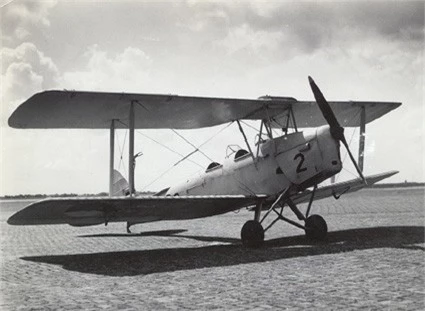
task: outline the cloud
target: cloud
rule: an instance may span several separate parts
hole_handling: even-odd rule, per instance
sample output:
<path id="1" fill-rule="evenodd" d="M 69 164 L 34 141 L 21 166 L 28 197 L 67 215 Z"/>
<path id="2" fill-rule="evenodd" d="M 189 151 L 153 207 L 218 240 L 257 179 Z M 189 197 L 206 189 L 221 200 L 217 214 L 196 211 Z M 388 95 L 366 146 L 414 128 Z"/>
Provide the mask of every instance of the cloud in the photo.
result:
<path id="1" fill-rule="evenodd" d="M 59 75 L 58 69 L 50 58 L 46 56 L 32 43 L 23 43 L 14 49 L 6 48 L 1 49 L 2 68 L 1 77 L 1 106 L 2 116 L 0 122 L 0 126 L 5 126 L 6 120 L 12 112 L 22 101 L 35 93 L 45 89 L 56 87 L 57 80 Z"/>
<path id="2" fill-rule="evenodd" d="M 48 16 L 50 11 L 57 3 L 57 1 L 13 1 L 6 5 L 2 9 L 2 20 L 1 24 L 3 29 L 3 39 L 7 42 L 13 42 L 13 39 L 24 40 L 28 38 L 35 27 L 49 27 L 50 23 Z"/>
<path id="3" fill-rule="evenodd" d="M 87 62 L 84 70 L 78 71 L 72 71 L 64 73 L 61 82 L 64 88 L 100 90 L 139 91 L 149 83 L 150 69 L 152 62 L 149 56 L 140 49 L 129 47 L 114 56 L 110 56 L 107 52 L 100 50 L 98 46 L 94 45 L 88 49 L 85 55 Z"/>
<path id="4" fill-rule="evenodd" d="M 216 39 L 234 43 L 228 47 L 232 51 L 246 41 L 246 35 L 234 36 L 243 29 L 246 34 L 250 34 L 251 42 L 257 41 L 262 42 L 263 38 L 267 38 L 267 34 L 273 34 L 273 39 L 268 41 L 270 45 L 275 46 L 277 41 L 280 45 L 278 49 L 289 50 L 295 50 L 299 53 L 309 54 L 324 48 L 337 48 L 347 49 L 357 45 L 361 45 L 363 40 L 374 39 L 390 42 L 395 42 L 404 50 L 422 50 L 424 41 L 424 2 L 357 2 L 353 3 L 341 2 L 307 2 L 296 3 L 292 2 L 261 2 L 253 1 L 247 5 L 222 3 L 206 4 L 197 3 L 190 8 L 197 12 L 189 23 L 199 26 L 192 29 L 194 30 L 213 33 L 207 29 L 216 27 L 218 20 L 229 29 L 225 38 Z M 254 44 L 248 43 L 245 47 L 252 48 L 254 52 L 259 52 Z M 218 13 L 211 15 L 211 11 Z"/>
<path id="5" fill-rule="evenodd" d="M 33 93 L 33 92 L 41 89 L 41 85 L 43 80 L 42 76 L 41 76 L 34 72 L 32 66 L 27 63 L 19 62 L 21 63 L 13 63 L 8 67 L 5 75 L 3 80 L 5 87 L 5 94 L 10 95 L 5 98 L 14 98 L 22 96 L 21 94 L 25 92 L 28 93 Z"/>
<path id="6" fill-rule="evenodd" d="M 3 99 L 7 101 L 19 99 L 31 95 L 35 90 L 37 91 L 55 86 L 59 74 L 58 69 L 50 57 L 45 56 L 43 52 L 39 51 L 35 45 L 27 42 L 20 45 L 14 49 L 8 48 L 1 49 L 2 61 L 2 80 L 4 84 L 2 89 Z"/>
<path id="7" fill-rule="evenodd" d="M 12 64 L 19 62 L 31 64 L 34 70 L 34 71 L 42 73 L 45 77 L 46 83 L 45 87 L 52 83 L 54 79 L 58 74 L 58 70 L 52 59 L 46 56 L 45 56 L 43 52 L 38 50 L 35 44 L 27 42 L 21 44 L 17 47 L 13 49 L 8 48 L 4 48 L 1 50 L 2 56 L 2 67 L 6 69 Z"/>
<path id="8" fill-rule="evenodd" d="M 282 41 L 282 36 L 280 32 L 272 31 L 268 32 L 260 30 L 261 31 L 255 31 L 246 24 L 241 25 L 241 26 L 230 29 L 228 34 L 223 40 L 219 40 L 214 44 L 225 47 L 227 51 L 231 54 L 246 50 L 252 50 L 256 54 L 262 54 L 269 51 L 277 48 L 277 42 Z"/>

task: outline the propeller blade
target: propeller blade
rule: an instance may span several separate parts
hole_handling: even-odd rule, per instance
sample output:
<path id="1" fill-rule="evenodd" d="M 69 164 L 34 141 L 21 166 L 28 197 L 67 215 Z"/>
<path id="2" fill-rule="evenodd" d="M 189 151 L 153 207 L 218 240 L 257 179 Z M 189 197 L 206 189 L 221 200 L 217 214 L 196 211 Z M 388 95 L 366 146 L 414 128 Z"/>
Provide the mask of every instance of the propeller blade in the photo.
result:
<path id="1" fill-rule="evenodd" d="M 329 104 L 324 97 L 322 93 L 312 78 L 309 75 L 308 79 L 315 98 L 318 105 L 324 117 L 331 128 L 339 128 L 341 127 L 332 110 Z"/>

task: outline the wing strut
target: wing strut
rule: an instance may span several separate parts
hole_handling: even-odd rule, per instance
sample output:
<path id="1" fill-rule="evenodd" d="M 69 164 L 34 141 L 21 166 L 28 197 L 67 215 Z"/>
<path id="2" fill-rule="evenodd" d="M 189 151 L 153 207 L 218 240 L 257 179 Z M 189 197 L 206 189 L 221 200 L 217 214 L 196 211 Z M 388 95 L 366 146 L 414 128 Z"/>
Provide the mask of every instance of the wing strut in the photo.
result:
<path id="1" fill-rule="evenodd" d="M 256 162 L 256 160 L 253 153 L 246 136 L 244 131 L 241 125 L 239 120 L 236 120 L 237 123 L 240 131 L 242 134 L 248 149 L 249 149 L 250 154 L 253 160 L 253 162 L 255 166 L 256 167 L 257 167 Z"/>
<path id="2" fill-rule="evenodd" d="M 129 158 L 128 156 L 129 162 L 129 186 L 130 196 L 133 196 L 135 191 L 134 184 L 134 166 L 135 162 L 134 157 L 134 129 L 135 125 L 134 118 L 134 105 L 135 101 L 133 99 L 130 104 L 129 115 Z"/>
<path id="3" fill-rule="evenodd" d="M 362 107 L 361 105 L 360 125 L 359 141 L 359 145 L 358 164 L 361 171 L 362 172 L 363 172 L 364 162 L 364 157 L 365 141 L 365 137 L 366 121 L 365 123 L 366 117 L 366 110 L 364 104 Z"/>
<path id="4" fill-rule="evenodd" d="M 114 172 L 114 158 L 115 130 L 115 119 L 111 119 L 110 132 L 110 152 L 109 171 L 109 197 L 112 197 L 113 195 Z"/>

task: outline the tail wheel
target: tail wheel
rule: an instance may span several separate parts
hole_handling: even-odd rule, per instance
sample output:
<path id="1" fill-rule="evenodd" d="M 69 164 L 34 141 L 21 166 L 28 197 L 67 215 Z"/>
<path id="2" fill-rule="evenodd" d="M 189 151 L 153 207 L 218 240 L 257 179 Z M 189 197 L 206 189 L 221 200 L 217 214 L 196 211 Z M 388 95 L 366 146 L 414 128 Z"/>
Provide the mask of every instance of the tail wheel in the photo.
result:
<path id="1" fill-rule="evenodd" d="M 305 229 L 306 237 L 309 239 L 319 241 L 323 240 L 326 238 L 328 229 L 327 226 L 326 221 L 319 215 L 312 215 L 306 219 L 305 224 Z"/>
<path id="2" fill-rule="evenodd" d="M 244 246 L 253 248 L 262 246 L 264 242 L 264 230 L 262 226 L 258 221 L 255 220 L 251 220 L 246 222 L 242 228 L 241 232 L 241 236 L 242 242 Z"/>

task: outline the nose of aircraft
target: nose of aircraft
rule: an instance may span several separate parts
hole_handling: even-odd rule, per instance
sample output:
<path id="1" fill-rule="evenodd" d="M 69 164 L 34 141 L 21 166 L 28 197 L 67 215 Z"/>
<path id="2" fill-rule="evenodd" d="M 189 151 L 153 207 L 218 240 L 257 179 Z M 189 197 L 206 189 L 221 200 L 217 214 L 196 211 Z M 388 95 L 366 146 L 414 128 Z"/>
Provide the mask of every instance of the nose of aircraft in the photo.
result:
<path id="1" fill-rule="evenodd" d="M 335 139 L 332 134 L 331 129 L 329 125 L 324 125 L 326 126 L 319 127 L 316 134 L 320 151 L 321 151 L 323 167 L 322 169 L 326 176 L 331 176 L 339 172 L 342 168 L 342 164 L 340 156 L 340 144 L 339 140 Z"/>

